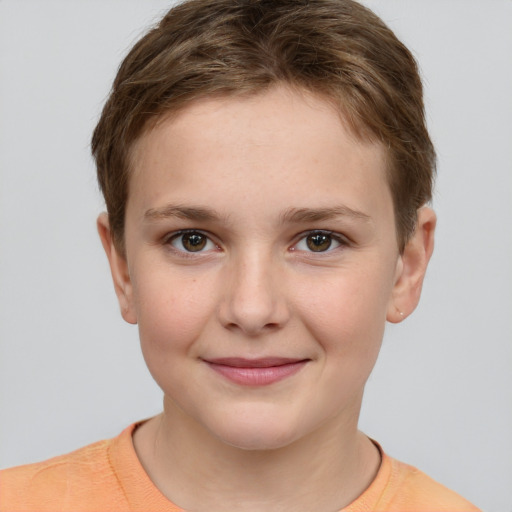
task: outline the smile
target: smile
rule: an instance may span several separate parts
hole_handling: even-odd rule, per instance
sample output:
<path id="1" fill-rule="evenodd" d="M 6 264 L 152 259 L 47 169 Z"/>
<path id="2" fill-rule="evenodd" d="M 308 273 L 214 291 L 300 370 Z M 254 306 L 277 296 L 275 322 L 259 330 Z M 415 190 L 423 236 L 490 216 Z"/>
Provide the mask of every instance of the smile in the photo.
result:
<path id="1" fill-rule="evenodd" d="M 270 358 L 253 359 L 235 358 L 218 358 L 220 359 L 204 360 L 212 369 L 227 379 L 237 384 L 249 386 L 265 386 L 282 380 L 293 375 L 299 371 L 305 366 L 309 359 Z"/>

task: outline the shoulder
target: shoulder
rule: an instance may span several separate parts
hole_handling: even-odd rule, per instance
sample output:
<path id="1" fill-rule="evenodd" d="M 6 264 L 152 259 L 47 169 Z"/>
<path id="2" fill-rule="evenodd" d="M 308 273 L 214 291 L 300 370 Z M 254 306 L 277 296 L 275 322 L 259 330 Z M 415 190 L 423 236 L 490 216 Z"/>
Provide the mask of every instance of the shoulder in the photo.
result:
<path id="1" fill-rule="evenodd" d="M 349 505 L 343 509 L 343 512 L 480 512 L 478 508 L 456 493 L 431 478 L 416 468 L 392 458 L 385 454 L 379 444 L 373 441 L 381 455 L 381 464 L 376 476 L 370 485 L 362 495 Z"/>
<path id="2" fill-rule="evenodd" d="M 416 468 L 409 465 L 388 457 L 390 465 L 390 479 L 382 497 L 385 504 L 383 509 L 396 510 L 406 510 L 410 512 L 423 512 L 427 511 L 446 512 L 476 512 L 480 510 L 455 492 L 447 488 Z"/>
<path id="3" fill-rule="evenodd" d="M 108 452 L 111 441 L 106 440 L 95 443 L 65 455 L 60 456 L 38 463 L 20 466 L 0 471 L 0 511 L 17 511 L 72 510 L 76 511 L 89 510 L 94 506 L 94 497 L 102 497 L 101 505 L 106 505 L 104 500 L 108 495 L 108 501 L 118 506 L 123 499 L 122 490 L 119 485 L 109 462 Z"/>

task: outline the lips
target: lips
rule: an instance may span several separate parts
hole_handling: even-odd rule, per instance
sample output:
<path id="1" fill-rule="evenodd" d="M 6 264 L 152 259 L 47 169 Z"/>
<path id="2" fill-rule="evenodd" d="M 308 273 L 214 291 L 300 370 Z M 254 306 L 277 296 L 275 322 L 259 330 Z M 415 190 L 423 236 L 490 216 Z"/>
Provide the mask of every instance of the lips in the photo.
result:
<path id="1" fill-rule="evenodd" d="M 213 370 L 225 378 L 237 384 L 249 386 L 262 386 L 269 385 L 287 378 L 293 375 L 302 369 L 307 363 L 309 359 L 296 359 L 277 357 L 270 357 L 254 359 L 250 359 L 232 357 L 228 358 L 220 358 L 204 360 L 209 366 Z"/>

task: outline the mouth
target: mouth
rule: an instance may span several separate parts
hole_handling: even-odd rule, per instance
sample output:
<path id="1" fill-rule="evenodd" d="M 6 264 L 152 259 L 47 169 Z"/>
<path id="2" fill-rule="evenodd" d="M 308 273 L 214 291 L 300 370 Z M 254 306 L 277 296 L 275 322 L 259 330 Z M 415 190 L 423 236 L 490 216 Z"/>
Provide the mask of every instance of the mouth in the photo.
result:
<path id="1" fill-rule="evenodd" d="M 208 364 L 210 368 L 228 380 L 237 384 L 248 386 L 262 386 L 269 385 L 287 378 L 299 372 L 310 360 L 308 359 L 296 359 L 276 357 L 271 357 L 255 359 L 249 359 L 233 357 L 231 358 L 221 358 L 206 360 L 203 361 Z"/>

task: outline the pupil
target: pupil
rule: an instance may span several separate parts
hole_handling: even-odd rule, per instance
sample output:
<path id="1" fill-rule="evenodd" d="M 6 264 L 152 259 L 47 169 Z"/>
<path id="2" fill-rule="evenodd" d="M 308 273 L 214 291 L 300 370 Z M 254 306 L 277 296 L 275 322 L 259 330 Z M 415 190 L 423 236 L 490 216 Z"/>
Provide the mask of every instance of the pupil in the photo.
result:
<path id="1" fill-rule="evenodd" d="M 195 252 L 199 251 L 205 247 L 206 243 L 206 237 L 200 234 L 196 233 L 191 233 L 183 235 L 183 245 L 187 250 L 191 252 Z"/>
<path id="2" fill-rule="evenodd" d="M 318 233 L 316 234 L 312 234 L 307 237 L 307 244 L 309 249 L 315 252 L 319 252 L 327 250 L 331 245 L 331 240 L 330 236 L 325 234 Z"/>

